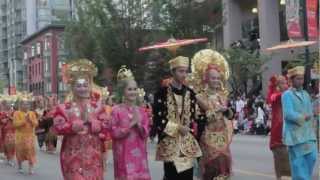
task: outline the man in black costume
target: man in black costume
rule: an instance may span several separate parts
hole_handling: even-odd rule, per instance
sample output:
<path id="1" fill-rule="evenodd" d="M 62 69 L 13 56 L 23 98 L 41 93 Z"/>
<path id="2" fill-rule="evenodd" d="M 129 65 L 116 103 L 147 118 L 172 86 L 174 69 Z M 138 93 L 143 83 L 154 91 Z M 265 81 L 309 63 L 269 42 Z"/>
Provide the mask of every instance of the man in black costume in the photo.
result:
<path id="1" fill-rule="evenodd" d="M 154 97 L 153 112 L 153 126 L 151 136 L 158 135 L 159 142 L 158 143 L 156 155 L 156 160 L 164 162 L 164 180 L 179 180 L 177 179 L 189 180 L 193 180 L 193 161 L 202 155 L 200 148 L 196 139 L 193 134 L 193 128 L 195 117 L 195 112 L 196 102 L 195 93 L 190 89 L 184 83 L 188 74 L 189 64 L 189 60 L 187 57 L 179 56 L 169 61 L 172 76 L 172 80 L 168 85 L 161 87 Z"/>

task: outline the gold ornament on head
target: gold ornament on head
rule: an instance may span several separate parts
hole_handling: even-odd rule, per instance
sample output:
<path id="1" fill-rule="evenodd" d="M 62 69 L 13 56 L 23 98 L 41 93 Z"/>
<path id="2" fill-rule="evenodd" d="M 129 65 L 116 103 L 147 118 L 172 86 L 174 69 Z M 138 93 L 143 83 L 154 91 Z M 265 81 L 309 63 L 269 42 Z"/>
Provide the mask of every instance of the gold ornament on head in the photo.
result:
<path id="1" fill-rule="evenodd" d="M 67 78 L 67 82 L 70 84 L 73 84 L 76 80 L 86 78 L 84 79 L 89 79 L 91 82 L 96 75 L 97 75 L 98 71 L 96 66 L 90 60 L 86 59 L 77 59 L 79 60 L 74 60 L 68 63 L 65 71 L 65 75 L 63 75 Z"/>
<path id="2" fill-rule="evenodd" d="M 223 76 L 223 79 L 227 81 L 230 75 L 229 67 L 228 63 L 225 59 L 219 52 L 209 49 L 205 49 L 197 52 L 194 56 L 192 60 L 192 71 L 195 71 L 199 73 L 204 74 L 210 64 L 219 67 L 220 70 Z"/>
<path id="3" fill-rule="evenodd" d="M 105 100 L 109 97 L 110 93 L 108 89 L 108 87 L 102 87 L 95 84 L 93 84 L 93 89 L 91 90 L 95 93 L 99 94 L 100 98 L 103 100 Z"/>
<path id="4" fill-rule="evenodd" d="M 142 98 L 145 97 L 146 93 L 144 89 L 142 88 L 138 88 L 138 96 Z"/>
<path id="5" fill-rule="evenodd" d="M 179 56 L 175 58 L 170 60 L 169 63 L 170 67 L 170 71 L 171 70 L 175 68 L 182 67 L 187 67 L 188 69 L 189 65 L 189 58 L 187 57 L 181 56 Z"/>
<path id="6" fill-rule="evenodd" d="M 130 69 L 126 69 L 128 68 L 124 65 L 122 65 L 118 72 L 117 77 L 117 81 L 129 80 L 133 80 L 135 79 L 131 70 Z"/>
<path id="7" fill-rule="evenodd" d="M 304 75 L 305 71 L 305 70 L 304 66 L 297 66 L 288 70 L 288 77 L 291 78 L 294 76 L 299 75 Z"/>
<path id="8" fill-rule="evenodd" d="M 222 78 L 222 86 L 225 84 L 228 79 L 230 75 L 229 65 L 225 58 L 218 52 L 210 49 L 205 49 L 198 51 L 193 57 L 191 66 L 192 72 L 190 76 L 188 78 L 188 84 L 198 93 L 204 90 L 205 88 L 203 81 L 203 79 L 207 70 L 210 64 L 211 65 L 216 66 L 221 74 Z M 226 90 L 222 87 L 222 90 L 226 92 L 223 93 L 227 94 Z"/>
<path id="9" fill-rule="evenodd" d="M 102 87 L 102 94 L 101 95 L 104 100 L 108 99 L 109 95 L 110 97 L 110 91 L 109 93 L 108 87 Z"/>

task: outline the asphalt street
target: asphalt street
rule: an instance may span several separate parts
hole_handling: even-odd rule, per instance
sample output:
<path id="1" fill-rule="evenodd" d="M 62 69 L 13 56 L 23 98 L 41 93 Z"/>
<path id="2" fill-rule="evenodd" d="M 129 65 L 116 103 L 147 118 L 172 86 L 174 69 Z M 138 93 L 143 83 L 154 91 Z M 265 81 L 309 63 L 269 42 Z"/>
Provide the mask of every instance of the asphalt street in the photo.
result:
<path id="1" fill-rule="evenodd" d="M 232 148 L 233 164 L 233 173 L 232 180 L 270 180 L 275 179 L 274 175 L 272 154 L 268 147 L 268 141 L 269 137 L 263 136 L 252 136 L 236 135 L 233 140 L 231 148 Z M 16 168 L 9 167 L 4 164 L 0 164 L 0 180 L 62 180 L 61 172 L 60 171 L 59 154 L 48 154 L 38 150 L 37 154 L 38 162 L 36 166 L 34 175 L 24 175 L 18 174 Z M 149 153 L 149 165 L 152 177 L 153 180 L 161 180 L 163 172 L 162 167 L 162 163 L 154 161 L 155 153 L 155 144 L 149 143 L 148 147 Z M 112 153 L 109 151 L 109 160 L 107 166 L 105 178 L 107 180 L 113 180 L 113 172 Z M 316 165 L 315 171 L 314 180 L 318 180 L 319 165 Z M 26 164 L 23 169 L 27 170 Z"/>

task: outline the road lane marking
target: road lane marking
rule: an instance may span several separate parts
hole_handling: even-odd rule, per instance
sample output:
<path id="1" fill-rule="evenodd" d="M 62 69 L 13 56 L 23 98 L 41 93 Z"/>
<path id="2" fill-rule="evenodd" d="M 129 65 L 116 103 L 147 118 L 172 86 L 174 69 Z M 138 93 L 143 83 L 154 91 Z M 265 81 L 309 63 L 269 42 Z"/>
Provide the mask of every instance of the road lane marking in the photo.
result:
<path id="1" fill-rule="evenodd" d="M 252 176 L 259 176 L 266 177 L 272 179 L 276 178 L 275 177 L 274 175 L 270 174 L 261 173 L 257 172 L 249 171 L 239 169 L 235 169 L 232 171 L 239 173 Z"/>

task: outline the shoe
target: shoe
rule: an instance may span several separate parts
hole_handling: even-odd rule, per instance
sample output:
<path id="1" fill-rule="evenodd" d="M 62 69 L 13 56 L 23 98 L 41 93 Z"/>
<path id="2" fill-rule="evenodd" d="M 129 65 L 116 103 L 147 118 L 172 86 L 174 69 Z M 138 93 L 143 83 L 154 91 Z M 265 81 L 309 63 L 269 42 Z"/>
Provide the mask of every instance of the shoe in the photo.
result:
<path id="1" fill-rule="evenodd" d="M 23 174 L 24 174 L 24 172 L 22 168 L 18 168 L 18 173 Z"/>
<path id="2" fill-rule="evenodd" d="M 15 164 L 11 159 L 9 162 L 8 160 L 8 165 L 12 167 L 16 166 L 15 165 Z"/>
<path id="3" fill-rule="evenodd" d="M 32 167 L 29 171 L 29 175 L 33 175 L 34 173 L 34 171 Z"/>

